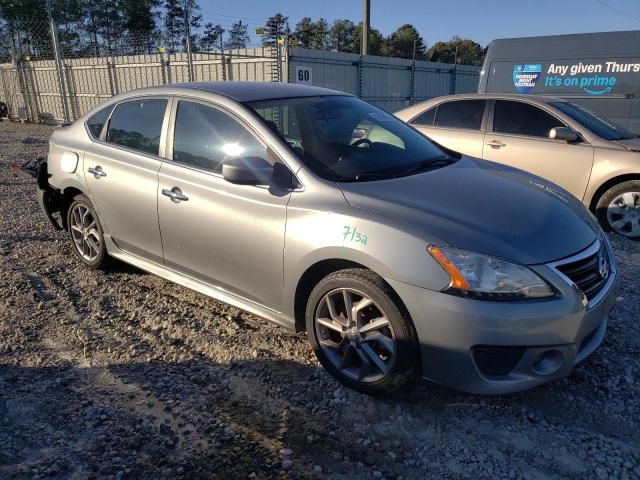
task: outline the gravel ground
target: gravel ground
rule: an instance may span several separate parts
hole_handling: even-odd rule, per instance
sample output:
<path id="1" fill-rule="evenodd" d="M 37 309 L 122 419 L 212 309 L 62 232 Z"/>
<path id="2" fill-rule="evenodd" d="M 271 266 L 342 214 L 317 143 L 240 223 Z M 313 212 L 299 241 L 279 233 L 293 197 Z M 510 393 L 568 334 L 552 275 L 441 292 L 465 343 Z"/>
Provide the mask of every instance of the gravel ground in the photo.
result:
<path id="1" fill-rule="evenodd" d="M 11 161 L 21 162 L 46 151 L 50 127 L 2 122 L 0 126 L 0 404 L 0 478 L 32 479 L 137 478 L 205 479 L 228 478 L 502 478 L 640 478 L 640 340 L 639 313 L 640 243 L 612 237 L 621 276 L 621 288 L 606 340 L 600 349 L 569 378 L 523 393 L 498 398 L 466 395 L 421 382 L 412 391 L 384 399 L 373 399 L 343 388 L 319 367 L 303 334 L 292 334 L 251 315 L 120 263 L 106 272 L 90 271 L 77 262 L 64 232 L 53 232 L 36 205 L 34 181 L 9 169 Z"/>

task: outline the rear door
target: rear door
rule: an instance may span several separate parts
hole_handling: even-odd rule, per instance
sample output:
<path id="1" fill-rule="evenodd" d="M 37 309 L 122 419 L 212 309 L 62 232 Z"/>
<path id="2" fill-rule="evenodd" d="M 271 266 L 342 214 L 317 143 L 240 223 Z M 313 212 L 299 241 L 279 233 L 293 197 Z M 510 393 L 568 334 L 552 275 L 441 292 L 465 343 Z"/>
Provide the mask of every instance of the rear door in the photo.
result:
<path id="1" fill-rule="evenodd" d="M 530 103 L 510 100 L 496 100 L 491 110 L 489 126 L 485 139 L 482 158 L 515 167 L 542 177 L 563 187 L 579 199 L 583 198 L 590 177 L 594 155 L 594 149 L 588 142 L 580 141 L 570 143 L 560 140 L 549 139 L 549 131 L 555 127 L 566 127 L 565 123 L 550 112 Z"/>
<path id="2" fill-rule="evenodd" d="M 84 160 L 85 176 L 90 195 L 106 234 L 123 250 L 157 262 L 162 262 L 162 250 L 157 213 L 157 196 L 158 172 L 160 168 L 168 119 L 165 115 L 168 99 L 144 97 L 119 103 L 112 112 L 106 128 L 100 133 L 100 129 L 87 125 L 94 135 L 99 135 L 91 149 L 86 152 Z"/>
<path id="3" fill-rule="evenodd" d="M 158 196 L 158 215 L 162 237 L 165 264 L 170 268 L 202 281 L 276 310 L 282 308 L 283 264 L 286 210 L 291 190 L 282 191 L 274 187 L 233 184 L 225 180 L 221 174 L 223 162 L 228 158 L 240 156 L 259 156 L 275 164 L 276 160 L 253 131 L 230 112 L 208 103 L 181 99 L 176 101 L 170 122 L 173 127 L 168 139 L 171 160 L 164 161 L 159 173 Z"/>
<path id="4" fill-rule="evenodd" d="M 447 101 L 431 108 L 412 120 L 409 124 L 442 145 L 455 151 L 481 159 L 483 148 L 484 133 L 483 128 L 487 101 L 482 99 L 465 99 L 459 100 Z"/>

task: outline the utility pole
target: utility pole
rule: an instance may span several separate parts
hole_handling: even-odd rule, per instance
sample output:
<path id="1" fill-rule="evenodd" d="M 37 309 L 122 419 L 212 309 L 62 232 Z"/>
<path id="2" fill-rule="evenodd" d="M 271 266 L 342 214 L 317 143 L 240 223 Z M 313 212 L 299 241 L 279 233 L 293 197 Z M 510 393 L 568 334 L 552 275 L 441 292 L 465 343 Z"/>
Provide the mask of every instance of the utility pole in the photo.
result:
<path id="1" fill-rule="evenodd" d="M 370 0 L 363 0 L 363 17 L 362 28 L 361 51 L 361 55 L 368 55 L 369 51 L 369 40 L 370 18 Z"/>
<path id="2" fill-rule="evenodd" d="M 47 11 L 50 27 L 55 60 L 58 80 L 61 98 L 61 103 L 63 114 L 65 124 L 70 121 L 69 111 L 67 103 L 67 98 L 66 87 L 64 77 L 64 72 L 57 32 L 57 28 L 53 19 L 52 14 L 50 0 L 47 0 Z"/>
<path id="3" fill-rule="evenodd" d="M 188 67 L 188 81 L 193 83 L 193 67 L 191 46 L 190 29 L 189 23 L 188 0 L 184 0 L 184 5 L 183 12 L 184 10 L 185 33 L 185 41 L 187 53 Z"/>

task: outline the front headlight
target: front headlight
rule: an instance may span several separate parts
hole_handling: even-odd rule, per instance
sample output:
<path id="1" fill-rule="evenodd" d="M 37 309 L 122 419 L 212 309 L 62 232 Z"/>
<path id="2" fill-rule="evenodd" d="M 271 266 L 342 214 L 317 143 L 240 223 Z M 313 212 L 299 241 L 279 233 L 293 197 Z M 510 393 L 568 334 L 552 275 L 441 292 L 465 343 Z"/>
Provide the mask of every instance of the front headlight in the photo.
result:
<path id="1" fill-rule="evenodd" d="M 552 296 L 554 292 L 549 285 L 529 268 L 492 257 L 480 254 L 448 247 L 429 246 L 428 251 L 432 256 L 451 277 L 451 283 L 446 292 L 489 300 L 538 298 Z"/>

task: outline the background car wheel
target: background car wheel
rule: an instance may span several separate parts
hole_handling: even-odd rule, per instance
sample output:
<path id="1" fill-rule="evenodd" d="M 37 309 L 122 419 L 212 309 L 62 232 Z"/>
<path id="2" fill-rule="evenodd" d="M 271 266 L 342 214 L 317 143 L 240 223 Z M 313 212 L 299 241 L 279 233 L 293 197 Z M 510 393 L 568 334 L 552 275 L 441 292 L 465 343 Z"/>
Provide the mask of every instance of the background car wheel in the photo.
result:
<path id="1" fill-rule="evenodd" d="M 96 213 L 88 198 L 83 195 L 77 195 L 74 198 L 67 212 L 67 225 L 72 244 L 77 255 L 83 263 L 92 268 L 99 268 L 104 266 L 108 263 L 109 259 L 106 249 L 102 228 Z"/>
<path id="2" fill-rule="evenodd" d="M 598 202 L 596 209 L 596 214 L 599 221 L 605 231 L 612 231 L 629 238 L 640 239 L 640 181 L 635 180 L 620 183 L 614 186 L 604 193 Z"/>
<path id="3" fill-rule="evenodd" d="M 332 273 L 319 282 L 310 294 L 306 311 L 306 325 L 310 343 L 321 364 L 343 384 L 361 392 L 374 395 L 388 393 L 398 389 L 414 378 L 418 361 L 418 342 L 414 327 L 394 293 L 381 277 L 366 269 L 346 269 Z"/>

